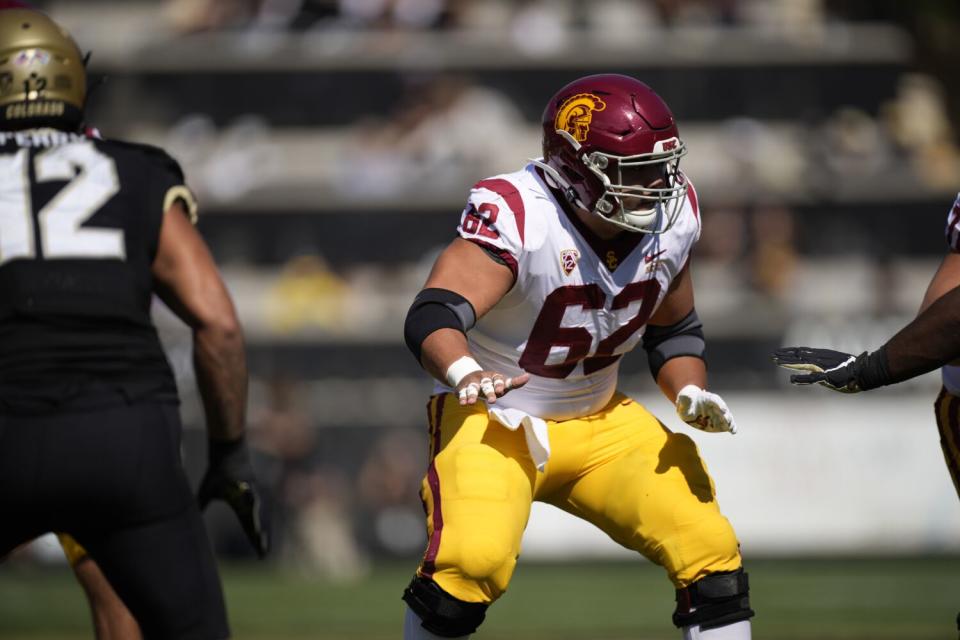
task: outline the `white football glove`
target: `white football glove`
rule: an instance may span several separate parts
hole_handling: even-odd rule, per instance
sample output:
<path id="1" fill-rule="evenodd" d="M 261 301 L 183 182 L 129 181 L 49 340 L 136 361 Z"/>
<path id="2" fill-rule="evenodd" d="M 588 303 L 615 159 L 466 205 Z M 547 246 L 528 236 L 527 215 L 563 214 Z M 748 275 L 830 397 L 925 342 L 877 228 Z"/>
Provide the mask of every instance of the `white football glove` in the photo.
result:
<path id="1" fill-rule="evenodd" d="M 736 433 L 736 426 L 731 412 L 724 401 L 719 395 L 704 390 L 694 385 L 690 384 L 681 389 L 677 397 L 676 406 L 679 417 L 688 424 L 703 431 L 714 433 L 728 431 L 732 434 Z"/>

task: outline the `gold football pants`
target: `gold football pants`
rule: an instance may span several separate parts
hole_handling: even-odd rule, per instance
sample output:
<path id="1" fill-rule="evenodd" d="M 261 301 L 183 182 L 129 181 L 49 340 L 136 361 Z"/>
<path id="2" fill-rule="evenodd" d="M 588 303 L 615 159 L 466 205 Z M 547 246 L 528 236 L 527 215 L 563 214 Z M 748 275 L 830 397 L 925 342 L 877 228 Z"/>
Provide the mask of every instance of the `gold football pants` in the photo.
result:
<path id="1" fill-rule="evenodd" d="M 944 455 L 947 467 L 959 497 L 960 497 L 960 398 L 951 394 L 944 388 L 940 393 L 935 403 L 935 410 L 941 445 Z"/>
<path id="2" fill-rule="evenodd" d="M 70 535 L 62 533 L 56 534 L 69 564 L 72 567 L 76 566 L 78 562 L 87 556 L 86 550 Z"/>
<path id="3" fill-rule="evenodd" d="M 485 403 L 462 407 L 454 394 L 435 395 L 428 404 L 431 440 L 429 469 L 420 489 L 427 517 L 428 547 L 417 573 L 435 580 L 443 590 L 462 601 L 491 603 L 504 593 L 513 573 L 533 500 L 549 503 L 594 524 L 622 546 L 637 551 L 666 570 L 675 587 L 682 588 L 711 573 L 735 570 L 741 566 L 738 544 L 730 522 L 720 513 L 711 479 L 691 438 L 671 432 L 639 404 L 618 393 L 602 411 L 587 417 L 559 422 L 547 421 L 552 454 L 544 472 L 538 473 L 527 451 L 523 430 L 511 431 L 488 417 Z"/>

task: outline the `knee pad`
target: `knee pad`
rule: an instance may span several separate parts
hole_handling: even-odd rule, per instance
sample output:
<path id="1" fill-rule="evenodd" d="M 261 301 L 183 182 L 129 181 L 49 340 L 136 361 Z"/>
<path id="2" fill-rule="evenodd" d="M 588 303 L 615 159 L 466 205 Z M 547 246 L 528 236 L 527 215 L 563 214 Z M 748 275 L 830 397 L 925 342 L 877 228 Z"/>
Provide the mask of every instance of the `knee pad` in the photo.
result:
<path id="1" fill-rule="evenodd" d="M 751 618 L 755 615 L 749 604 L 749 588 L 747 575 L 741 567 L 735 571 L 711 574 L 676 592 L 677 605 L 673 617 L 673 623 L 680 628 L 697 625 L 703 630 L 720 627 Z"/>
<path id="2" fill-rule="evenodd" d="M 438 636 L 452 638 L 469 635 L 475 632 L 484 619 L 488 604 L 464 602 L 446 593 L 431 579 L 415 576 L 404 592 L 402 598 L 421 619 L 423 628 Z"/>

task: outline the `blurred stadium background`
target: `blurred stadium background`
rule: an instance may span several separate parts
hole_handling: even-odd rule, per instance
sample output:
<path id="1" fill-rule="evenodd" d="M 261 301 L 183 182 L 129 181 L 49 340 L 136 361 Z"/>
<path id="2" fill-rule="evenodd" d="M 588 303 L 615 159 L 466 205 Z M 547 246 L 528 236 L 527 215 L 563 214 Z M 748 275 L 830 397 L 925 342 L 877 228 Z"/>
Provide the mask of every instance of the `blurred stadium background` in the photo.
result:
<path id="1" fill-rule="evenodd" d="M 539 151 L 539 118 L 545 99 L 566 81 L 591 72 L 624 72 L 646 81 L 671 104 L 691 152 L 683 163 L 700 192 L 706 228 L 695 254 L 698 307 L 708 333 L 711 382 L 733 408 L 742 432 L 733 438 L 689 432 L 656 390 L 641 353 L 624 359 L 621 386 L 673 427 L 697 439 L 716 481 L 722 507 L 737 529 L 751 573 L 759 638 L 953 638 L 960 591 L 960 507 L 943 463 L 932 413 L 938 375 L 857 397 L 834 397 L 819 389 L 792 390 L 767 356 L 778 345 L 810 343 L 855 351 L 874 347 L 913 315 L 943 252 L 944 219 L 960 185 L 960 86 L 953 75 L 960 52 L 960 9 L 955 2 L 877 0 L 66 0 L 34 3 L 70 28 L 83 49 L 92 50 L 91 71 L 101 82 L 91 98 L 90 121 L 106 135 L 160 144 L 180 160 L 201 200 L 201 228 L 222 267 L 246 325 L 252 381 L 250 431 L 273 518 L 276 551 L 265 565 L 253 561 L 228 511 L 211 508 L 208 521 L 223 567 L 236 638 L 397 638 L 402 608 L 399 596 L 425 544 L 417 489 L 426 458 L 424 404 L 431 385 L 402 344 L 402 320 L 437 251 L 452 238 L 466 192 L 477 179 L 516 168 Z M 671 638 L 672 591 L 658 568 L 631 558 L 589 527 L 547 507 L 536 507 L 511 594 L 492 610 L 478 638 Z M 43 539 L 0 568 L 0 638 L 71 638 L 91 635 L 85 605 L 54 543 Z M 184 397 L 185 461 L 195 479 L 204 466 L 204 427 L 189 370 L 189 336 L 163 308 L 156 311 Z"/>

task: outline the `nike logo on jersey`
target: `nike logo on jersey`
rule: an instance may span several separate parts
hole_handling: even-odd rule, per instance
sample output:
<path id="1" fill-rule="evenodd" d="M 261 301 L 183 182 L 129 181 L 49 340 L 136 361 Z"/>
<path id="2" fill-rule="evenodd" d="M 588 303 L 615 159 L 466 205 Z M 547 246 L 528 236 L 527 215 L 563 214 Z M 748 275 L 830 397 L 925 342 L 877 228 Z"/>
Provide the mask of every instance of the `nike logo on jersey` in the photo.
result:
<path id="1" fill-rule="evenodd" d="M 649 263 L 656 259 L 668 250 L 664 249 L 652 254 L 648 254 L 644 256 L 644 262 Z"/>

